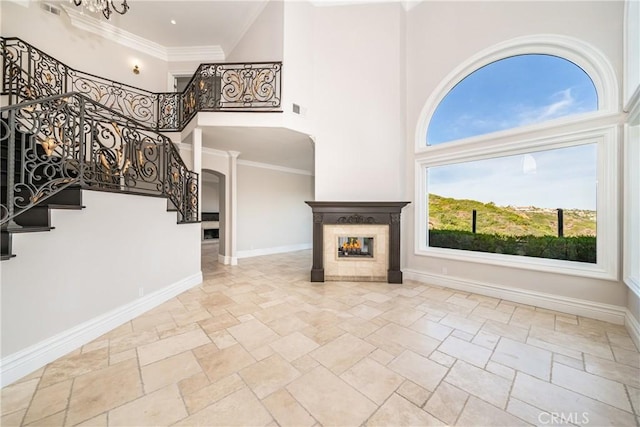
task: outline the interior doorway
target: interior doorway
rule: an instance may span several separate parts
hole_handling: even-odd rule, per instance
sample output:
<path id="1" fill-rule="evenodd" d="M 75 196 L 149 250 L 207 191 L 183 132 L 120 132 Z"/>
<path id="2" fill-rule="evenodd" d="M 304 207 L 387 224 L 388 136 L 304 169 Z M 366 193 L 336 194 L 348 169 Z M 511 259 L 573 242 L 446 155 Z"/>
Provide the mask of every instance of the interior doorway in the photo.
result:
<path id="1" fill-rule="evenodd" d="M 225 198 L 226 191 L 225 188 L 226 179 L 225 175 L 219 172 L 211 170 L 203 169 L 201 174 L 202 178 L 201 215 L 201 240 L 203 247 L 203 252 L 206 246 L 206 253 L 211 256 L 212 260 L 219 260 L 221 254 L 224 258 L 227 238 L 226 234 L 227 228 L 226 224 L 227 220 L 225 210 L 226 203 Z"/>

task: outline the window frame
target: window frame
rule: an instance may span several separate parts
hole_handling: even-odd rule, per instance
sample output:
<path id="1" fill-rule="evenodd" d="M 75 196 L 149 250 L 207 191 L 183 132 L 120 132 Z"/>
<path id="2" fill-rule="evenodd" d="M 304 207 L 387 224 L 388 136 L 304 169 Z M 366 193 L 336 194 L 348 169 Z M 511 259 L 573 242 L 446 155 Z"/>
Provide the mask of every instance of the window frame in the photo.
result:
<path id="1" fill-rule="evenodd" d="M 613 68 L 601 53 L 589 45 L 570 37 L 542 35 L 520 38 L 501 43 L 478 54 L 463 63 L 445 78 L 427 100 L 417 127 L 415 139 L 415 198 L 417 205 L 415 220 L 416 235 L 414 249 L 415 255 L 449 259 L 616 281 L 619 277 L 620 215 L 619 183 L 620 149 L 620 124 L 623 120 L 618 108 L 618 86 Z M 595 143 L 597 147 L 597 260 L 596 264 L 551 259 L 477 252 L 428 246 L 428 167 L 439 166 L 581 145 Z M 438 105 L 455 85 L 472 73 L 490 63 L 513 56 L 524 54 L 554 55 L 570 61 L 583 69 L 592 80 L 598 96 L 598 110 L 564 117 L 539 123 L 466 138 L 431 146 L 426 145 L 428 125 Z"/>

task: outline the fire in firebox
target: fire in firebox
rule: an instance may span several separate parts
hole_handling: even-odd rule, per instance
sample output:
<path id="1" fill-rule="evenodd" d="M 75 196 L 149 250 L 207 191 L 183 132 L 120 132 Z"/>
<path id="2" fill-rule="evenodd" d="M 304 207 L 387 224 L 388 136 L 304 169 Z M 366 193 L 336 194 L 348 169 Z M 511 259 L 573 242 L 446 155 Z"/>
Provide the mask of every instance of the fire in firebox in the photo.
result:
<path id="1" fill-rule="evenodd" d="M 373 237 L 338 237 L 338 257 L 373 257 Z"/>

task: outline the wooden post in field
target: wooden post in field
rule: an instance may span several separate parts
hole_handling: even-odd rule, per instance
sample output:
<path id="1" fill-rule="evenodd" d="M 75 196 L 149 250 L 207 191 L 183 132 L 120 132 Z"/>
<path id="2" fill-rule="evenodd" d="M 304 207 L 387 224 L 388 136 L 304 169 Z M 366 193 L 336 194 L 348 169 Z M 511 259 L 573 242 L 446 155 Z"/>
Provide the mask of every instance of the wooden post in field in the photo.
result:
<path id="1" fill-rule="evenodd" d="M 559 208 L 557 210 L 557 223 L 558 237 L 563 237 L 564 233 L 563 220 L 563 209 Z"/>
<path id="2" fill-rule="evenodd" d="M 477 211 L 474 209 L 472 212 L 472 231 L 475 235 L 476 232 L 477 216 Z"/>

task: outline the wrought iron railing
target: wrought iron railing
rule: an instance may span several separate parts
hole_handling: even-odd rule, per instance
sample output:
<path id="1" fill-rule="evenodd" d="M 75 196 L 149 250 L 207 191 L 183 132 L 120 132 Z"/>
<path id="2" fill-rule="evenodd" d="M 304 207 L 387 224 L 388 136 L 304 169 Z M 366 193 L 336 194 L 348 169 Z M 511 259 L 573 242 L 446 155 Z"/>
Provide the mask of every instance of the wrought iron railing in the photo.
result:
<path id="1" fill-rule="evenodd" d="M 71 92 L 77 92 L 150 128 L 160 131 L 171 131 L 182 130 L 198 111 L 281 111 L 281 62 L 201 64 L 183 93 L 155 93 L 74 69 L 18 38 L 0 38 L 0 46 L 3 59 L 3 94 L 8 95 L 10 104 L 18 102 Z"/>
<path id="2" fill-rule="evenodd" d="M 198 174 L 188 170 L 171 140 L 138 122 L 79 93 L 69 93 L 25 102 L 1 108 L 0 141 L 3 150 L 1 155 L 4 193 L 0 210 L 0 224 L 5 224 L 22 212 L 39 203 L 70 185 L 78 185 L 90 189 L 167 197 L 178 211 L 178 223 L 198 221 Z"/>

